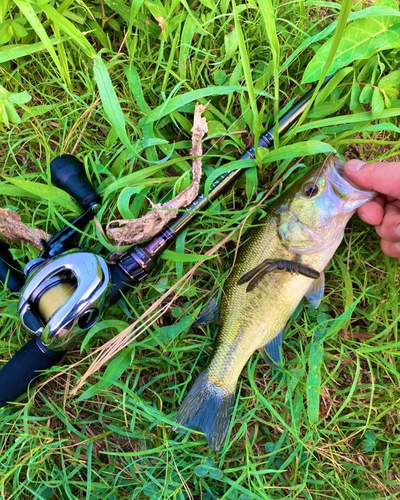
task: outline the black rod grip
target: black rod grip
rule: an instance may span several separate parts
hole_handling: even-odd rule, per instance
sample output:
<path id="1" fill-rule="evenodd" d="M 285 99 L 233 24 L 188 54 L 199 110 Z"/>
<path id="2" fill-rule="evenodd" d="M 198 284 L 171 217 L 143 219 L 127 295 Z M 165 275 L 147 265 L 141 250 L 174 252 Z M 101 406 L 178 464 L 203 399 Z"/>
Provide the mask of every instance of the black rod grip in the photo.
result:
<path id="1" fill-rule="evenodd" d="M 72 155 L 64 154 L 54 159 L 50 165 L 52 183 L 59 188 L 64 190 L 69 194 L 86 210 L 90 207 L 101 204 L 101 199 L 94 189 L 87 178 L 84 166 L 82 162 Z"/>
<path id="2" fill-rule="evenodd" d="M 4 366 L 0 371 L 0 407 L 4 406 L 9 402 L 15 401 L 18 397 L 26 393 L 29 385 L 34 379 L 40 375 L 39 371 L 48 369 L 60 361 L 65 352 L 55 352 L 47 350 L 43 345 L 40 340 L 36 338 L 32 338 L 29 342 L 22 347 Z"/>
<path id="3" fill-rule="evenodd" d="M 19 270 L 15 267 L 18 265 L 13 259 L 6 244 L 0 241 L 0 282 L 7 285 L 7 288 L 12 292 L 17 292 L 21 289 L 24 284 L 25 280 L 25 275 Z"/>

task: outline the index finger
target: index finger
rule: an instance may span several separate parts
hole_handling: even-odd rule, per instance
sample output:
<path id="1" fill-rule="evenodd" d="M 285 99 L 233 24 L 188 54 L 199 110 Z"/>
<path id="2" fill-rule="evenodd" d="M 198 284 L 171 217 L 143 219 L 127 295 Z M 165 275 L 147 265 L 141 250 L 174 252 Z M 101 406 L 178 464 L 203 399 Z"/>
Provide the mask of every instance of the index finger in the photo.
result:
<path id="1" fill-rule="evenodd" d="M 385 162 L 365 163 L 358 160 L 350 160 L 344 167 L 346 176 L 359 187 L 370 190 L 400 199 L 400 162 Z"/>

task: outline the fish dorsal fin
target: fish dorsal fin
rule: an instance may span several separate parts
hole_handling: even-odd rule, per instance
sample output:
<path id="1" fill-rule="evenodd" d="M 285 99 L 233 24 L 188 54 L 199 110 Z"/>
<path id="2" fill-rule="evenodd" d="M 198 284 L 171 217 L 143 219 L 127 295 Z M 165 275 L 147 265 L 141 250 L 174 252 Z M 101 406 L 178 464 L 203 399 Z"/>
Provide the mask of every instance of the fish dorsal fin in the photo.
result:
<path id="1" fill-rule="evenodd" d="M 316 308 L 318 307 L 321 301 L 324 294 L 325 281 L 325 277 L 324 272 L 321 272 L 318 280 L 313 281 L 309 290 L 306 294 L 307 300 Z"/>
<path id="2" fill-rule="evenodd" d="M 281 365 L 283 360 L 281 355 L 282 349 L 281 350 L 283 340 L 283 336 L 284 328 L 282 328 L 274 338 L 265 344 L 265 346 L 259 349 L 260 353 L 267 364 L 272 368 L 277 368 L 277 366 Z"/>
<path id="3" fill-rule="evenodd" d="M 209 302 L 205 304 L 205 305 L 200 312 L 198 317 L 193 326 L 196 327 L 207 324 L 212 323 L 219 324 L 219 298 L 214 296 Z"/>

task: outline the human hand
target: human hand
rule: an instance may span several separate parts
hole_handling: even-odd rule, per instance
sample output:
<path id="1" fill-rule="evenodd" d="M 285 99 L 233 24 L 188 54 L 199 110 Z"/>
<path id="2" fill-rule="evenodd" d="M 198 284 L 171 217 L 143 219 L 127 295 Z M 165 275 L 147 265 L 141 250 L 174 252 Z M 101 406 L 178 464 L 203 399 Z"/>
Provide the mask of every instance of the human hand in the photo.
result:
<path id="1" fill-rule="evenodd" d="M 400 261 L 400 162 L 384 162 L 368 163 L 358 160 L 351 160 L 346 163 L 344 168 L 346 176 L 357 185 L 365 189 L 373 190 L 379 193 L 378 196 L 358 209 L 358 215 L 364 222 L 374 225 L 376 231 L 381 238 L 381 247 L 384 253 L 390 257 L 398 258 Z"/>

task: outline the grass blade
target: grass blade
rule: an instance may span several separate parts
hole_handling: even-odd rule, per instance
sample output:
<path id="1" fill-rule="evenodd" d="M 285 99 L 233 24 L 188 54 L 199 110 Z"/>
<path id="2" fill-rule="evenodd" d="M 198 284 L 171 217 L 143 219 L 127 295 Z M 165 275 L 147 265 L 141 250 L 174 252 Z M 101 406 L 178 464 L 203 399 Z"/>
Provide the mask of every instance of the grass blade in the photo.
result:
<path id="1" fill-rule="evenodd" d="M 53 23 L 61 30 L 65 33 L 70 36 L 72 41 L 81 48 L 81 49 L 88 57 L 93 58 L 95 57 L 96 53 L 94 49 L 83 34 L 67 19 L 56 10 L 53 6 L 47 4 L 42 6 L 42 10 Z"/>
<path id="2" fill-rule="evenodd" d="M 106 67 L 104 62 L 99 53 L 94 59 L 94 63 L 93 67 L 95 80 L 98 87 L 103 107 L 109 121 L 113 127 L 118 137 L 130 154 L 135 154 L 135 151 L 126 132 L 125 119 L 119 102 Z"/>
<path id="3" fill-rule="evenodd" d="M 44 46 L 50 54 L 60 73 L 60 74 L 66 82 L 69 81 L 63 70 L 62 66 L 55 50 L 46 32 L 34 10 L 31 4 L 24 0 L 15 0 L 15 3 L 21 11 L 30 24 L 31 26 L 43 43 Z"/>
<path id="4" fill-rule="evenodd" d="M 232 0 L 232 5 L 233 9 L 235 26 L 237 33 L 237 37 L 241 61 L 243 68 L 246 83 L 246 87 L 248 94 L 250 103 L 250 107 L 252 111 L 252 123 L 251 128 L 255 131 L 255 125 L 258 120 L 258 112 L 255 93 L 251 71 L 251 67 L 245 41 L 242 29 L 239 18 L 238 10 L 236 6 L 235 0 Z"/>
<path id="5" fill-rule="evenodd" d="M 319 419 L 319 399 L 321 384 L 321 369 L 323 361 L 323 343 L 319 341 L 315 341 L 311 346 L 308 362 L 308 370 L 306 390 L 307 396 L 307 408 L 308 418 L 310 425 L 314 425 Z"/>

